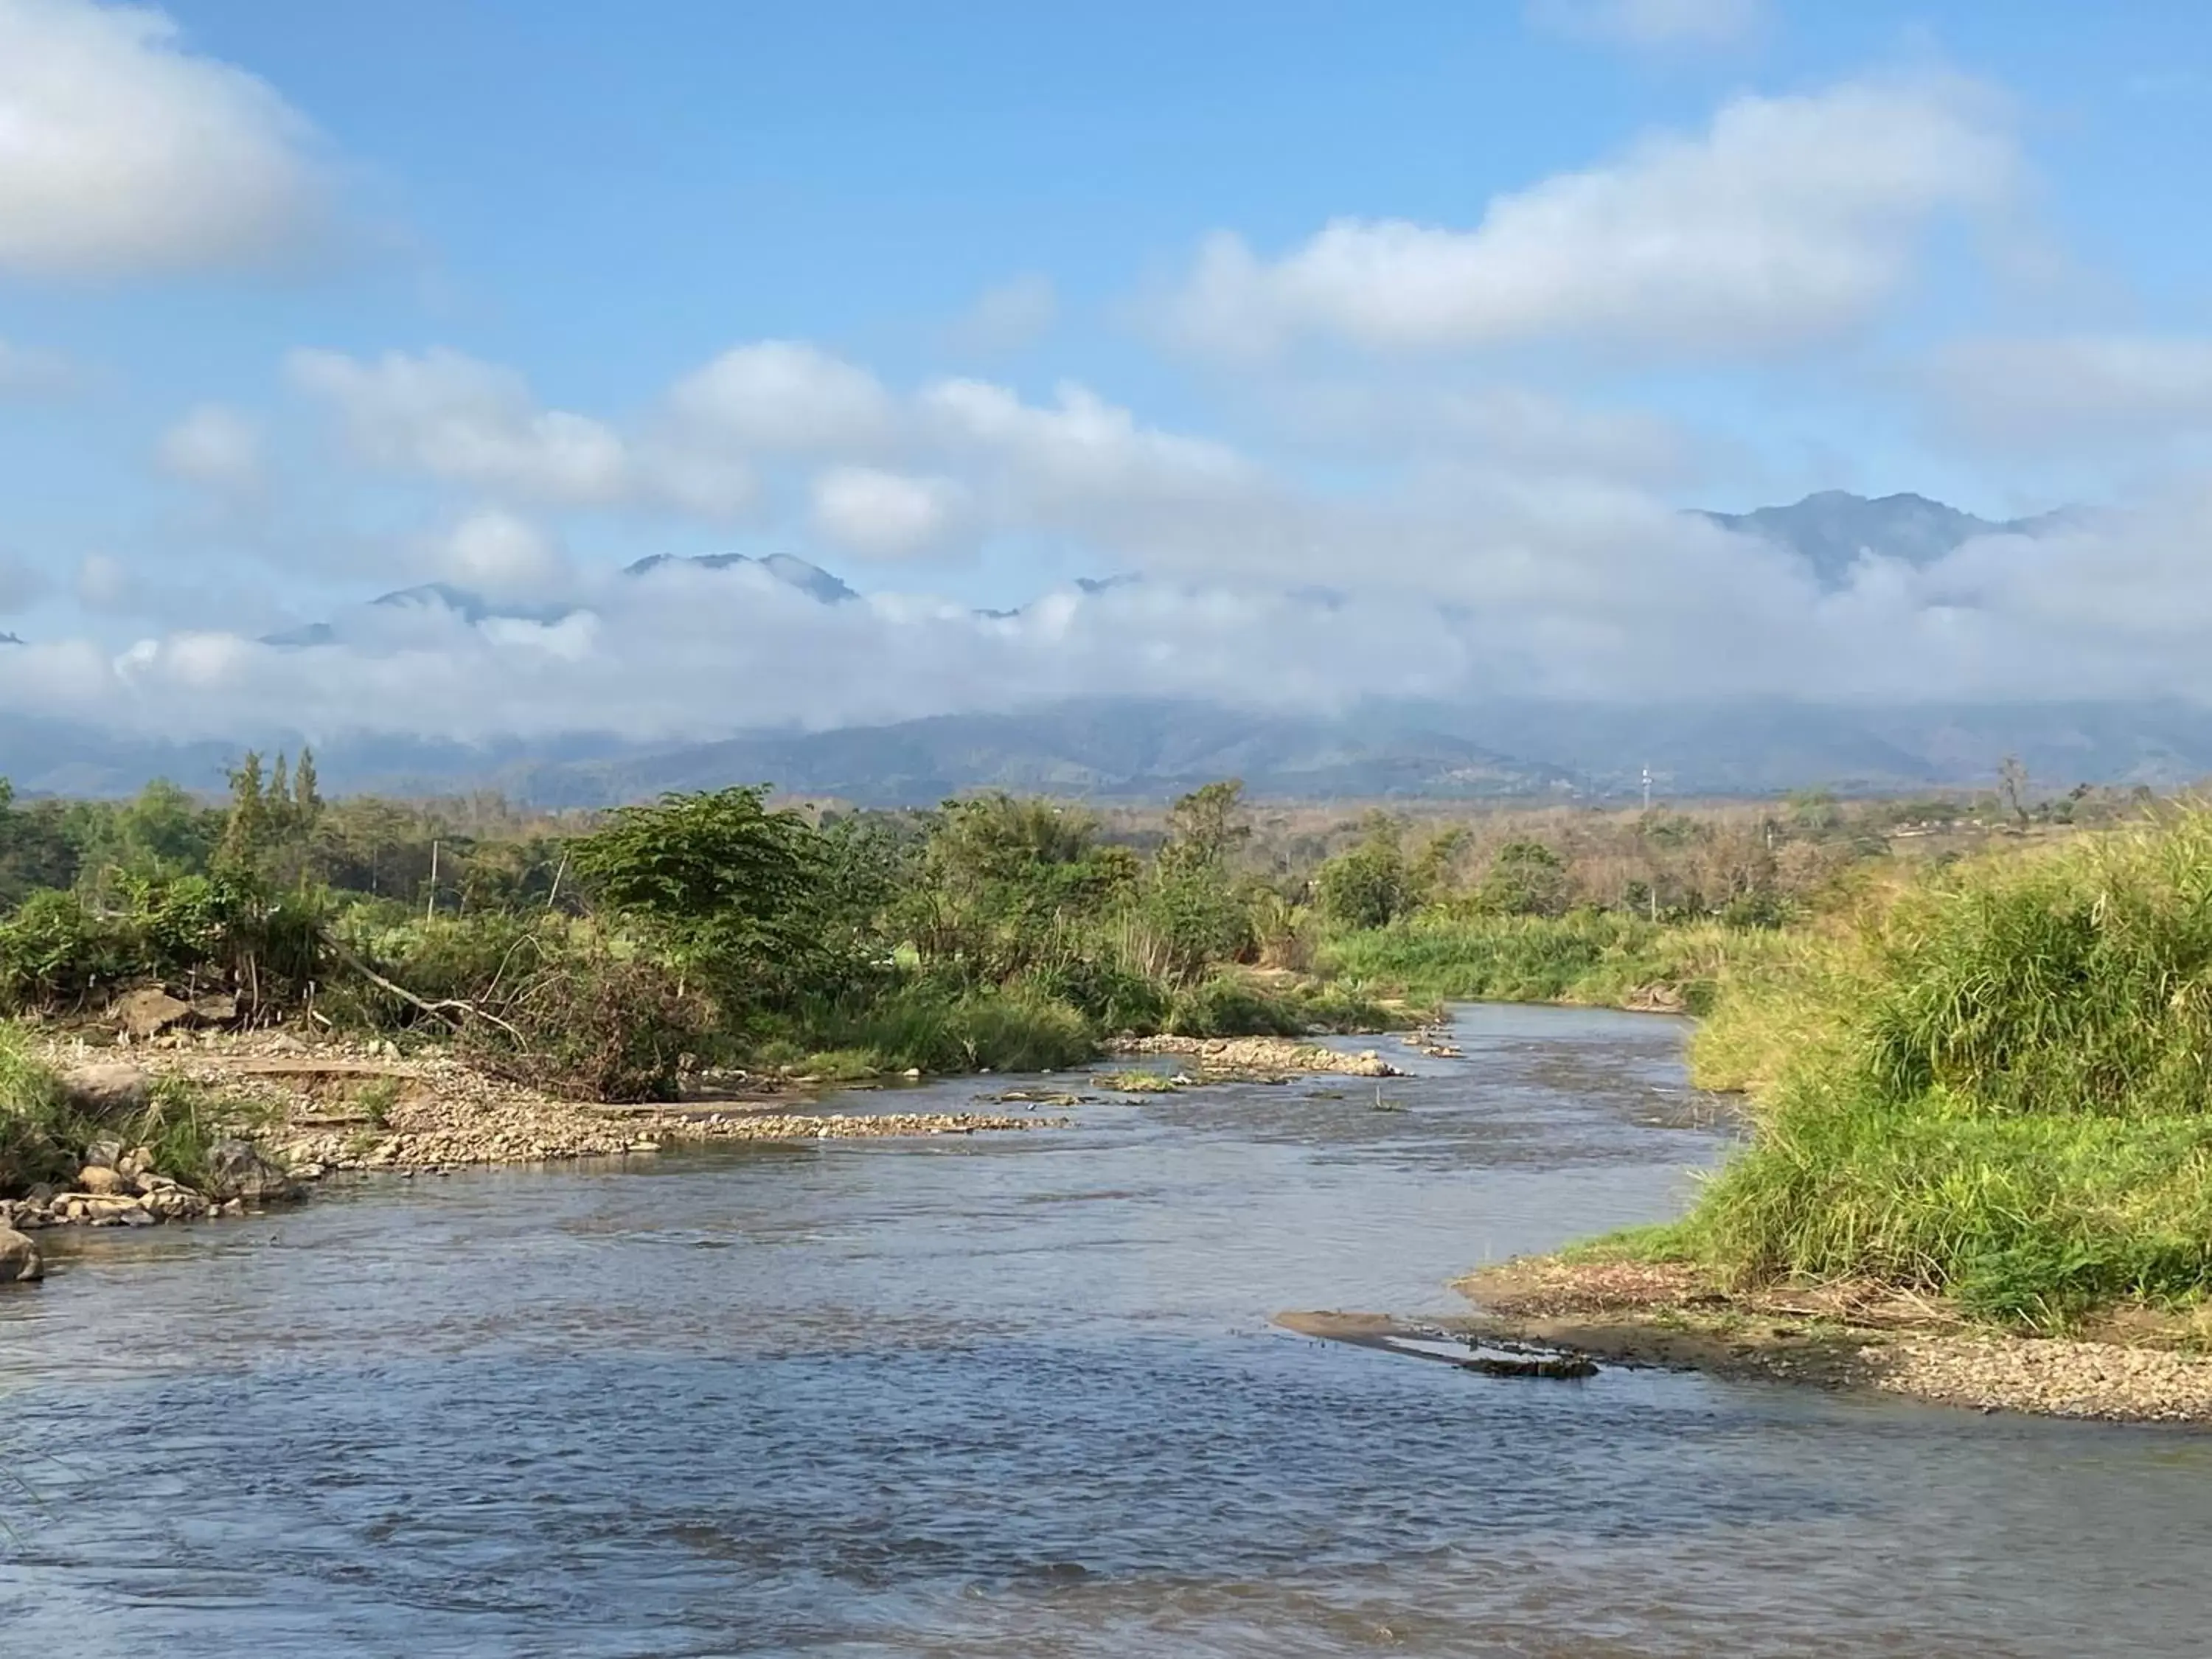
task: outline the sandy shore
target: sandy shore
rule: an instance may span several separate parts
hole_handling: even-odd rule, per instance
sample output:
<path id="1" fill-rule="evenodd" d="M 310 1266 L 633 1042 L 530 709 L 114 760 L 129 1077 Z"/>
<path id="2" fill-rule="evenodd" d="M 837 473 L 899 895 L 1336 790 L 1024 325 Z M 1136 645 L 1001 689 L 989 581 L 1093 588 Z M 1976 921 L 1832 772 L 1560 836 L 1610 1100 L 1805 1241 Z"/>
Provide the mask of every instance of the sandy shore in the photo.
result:
<path id="1" fill-rule="evenodd" d="M 1278 1322 L 1308 1334 L 1383 1347 L 1442 1332 L 1455 1340 L 1531 1345 L 1618 1364 L 1696 1370 L 1723 1376 L 1784 1381 L 1833 1389 L 1887 1393 L 1932 1403 L 2059 1417 L 2124 1422 L 2212 1423 L 2212 1354 L 2202 1351 L 2205 1331 L 2185 1321 L 2140 1313 L 2115 1314 L 2067 1338 L 2014 1335 L 1966 1323 L 1938 1303 L 1862 1286 L 1785 1287 L 1746 1294 L 1726 1294 L 1688 1268 L 1623 1262 L 1569 1263 L 1540 1256 L 1484 1269 L 1457 1282 L 1475 1311 L 1436 1328 L 1407 1326 L 1385 1316 L 1340 1313 L 1284 1314 Z"/>

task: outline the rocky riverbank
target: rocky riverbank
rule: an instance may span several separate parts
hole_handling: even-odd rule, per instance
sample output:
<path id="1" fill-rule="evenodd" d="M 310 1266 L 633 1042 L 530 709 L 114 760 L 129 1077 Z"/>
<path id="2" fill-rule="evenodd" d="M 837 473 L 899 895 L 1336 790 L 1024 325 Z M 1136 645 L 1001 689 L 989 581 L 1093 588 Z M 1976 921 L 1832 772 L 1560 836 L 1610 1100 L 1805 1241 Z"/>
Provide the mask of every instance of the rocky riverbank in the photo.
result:
<path id="1" fill-rule="evenodd" d="M 1405 1074 L 1373 1049 L 1346 1054 L 1305 1040 L 1270 1036 L 1209 1038 L 1159 1036 L 1120 1040 L 1109 1046 L 1117 1054 L 1183 1057 L 1195 1064 L 1201 1080 L 1249 1080 L 1305 1074 L 1328 1074 L 1382 1079 Z"/>
<path id="2" fill-rule="evenodd" d="M 308 1043 L 284 1035 L 179 1035 L 117 1050 L 57 1039 L 41 1053 L 94 1120 L 135 1121 L 149 1100 L 183 1087 L 212 1132 L 204 1168 L 185 1179 L 160 1168 L 157 1150 L 112 1137 L 93 1140 L 73 1180 L 0 1202 L 0 1232 L 14 1237 L 58 1225 L 138 1226 L 241 1212 L 304 1197 L 315 1182 L 337 1171 L 424 1171 L 477 1164 L 649 1155 L 677 1144 L 731 1140 L 779 1142 L 1024 1130 L 1066 1125 L 1066 1118 L 1012 1113 L 806 1113 L 769 1081 L 748 1091 L 742 1079 L 723 1079 L 713 1097 L 663 1106 L 614 1107 L 556 1098 L 477 1071 L 442 1053 L 404 1056 L 381 1041 Z M 25 1240 L 0 1278 L 36 1278 L 36 1255 Z"/>
<path id="3" fill-rule="evenodd" d="M 1532 1257 L 1480 1271 L 1456 1284 L 1478 1310 L 1453 1328 L 1470 1336 L 1539 1343 L 1608 1360 L 1898 1395 L 1929 1402 L 2055 1416 L 2118 1421 L 2212 1423 L 2212 1355 L 2202 1351 L 2206 1331 L 2190 1321 L 2137 1311 L 2109 1315 L 2066 1338 L 2015 1335 L 1968 1323 L 1938 1302 L 1868 1286 L 1786 1287 L 1731 1294 L 1688 1267 Z"/>

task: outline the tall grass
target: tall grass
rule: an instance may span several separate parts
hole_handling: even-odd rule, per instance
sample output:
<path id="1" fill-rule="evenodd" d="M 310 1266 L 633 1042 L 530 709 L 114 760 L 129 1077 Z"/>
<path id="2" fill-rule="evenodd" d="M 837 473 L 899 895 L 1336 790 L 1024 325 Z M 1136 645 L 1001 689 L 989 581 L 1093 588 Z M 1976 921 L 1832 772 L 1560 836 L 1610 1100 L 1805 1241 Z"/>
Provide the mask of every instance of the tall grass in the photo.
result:
<path id="1" fill-rule="evenodd" d="M 1723 973 L 1718 1009 L 1696 1038 L 1692 1067 L 1701 1083 L 1749 1087 L 1756 1118 L 1753 1144 L 1713 1182 L 1696 1211 L 1654 1246 L 1702 1259 L 1739 1279 L 1863 1278 L 1954 1295 L 1973 1312 L 2051 1326 L 2112 1298 L 2193 1303 L 2212 1286 L 2212 814 L 2191 810 L 2159 824 L 2076 840 L 2049 850 L 1988 855 L 1875 895 L 1842 926 L 1752 974 Z"/>
<path id="2" fill-rule="evenodd" d="M 70 1123 L 57 1078 L 33 1058 L 19 1031 L 0 1024 L 0 1196 L 14 1195 L 37 1182 L 64 1180 L 76 1170 Z"/>
<path id="3" fill-rule="evenodd" d="M 1097 1053 L 1097 1037 L 1080 1012 L 1036 985 L 1023 982 L 960 990 L 919 979 L 865 1001 L 811 1008 L 789 1037 L 763 1046 L 761 1058 L 802 1065 L 817 1075 L 857 1075 L 915 1069 L 934 1073 L 1057 1070 L 1078 1065 Z"/>
<path id="4" fill-rule="evenodd" d="M 74 1110 L 54 1073 L 34 1057 L 19 1030 L 0 1024 L 0 1197 L 17 1196 L 40 1182 L 63 1187 L 72 1182 L 93 1142 L 105 1139 L 149 1150 L 152 1169 L 190 1186 L 205 1178 L 209 1148 L 223 1131 L 203 1090 L 181 1079 L 166 1079 L 155 1085 L 145 1107 L 120 1119 L 100 1121 Z"/>
<path id="5" fill-rule="evenodd" d="M 1384 927 L 1341 933 L 1322 943 L 1318 958 L 1322 971 L 1353 987 L 1426 1000 L 1560 1002 L 1620 1006 L 1654 990 L 1672 993 L 1692 1012 L 1710 1007 L 1723 972 L 1730 964 L 1765 959 L 1789 948 L 1785 937 L 1771 930 L 1729 927 L 1718 922 L 1656 922 L 1624 913 L 1582 910 L 1559 918 L 1519 915 L 1458 917 L 1431 913 Z"/>

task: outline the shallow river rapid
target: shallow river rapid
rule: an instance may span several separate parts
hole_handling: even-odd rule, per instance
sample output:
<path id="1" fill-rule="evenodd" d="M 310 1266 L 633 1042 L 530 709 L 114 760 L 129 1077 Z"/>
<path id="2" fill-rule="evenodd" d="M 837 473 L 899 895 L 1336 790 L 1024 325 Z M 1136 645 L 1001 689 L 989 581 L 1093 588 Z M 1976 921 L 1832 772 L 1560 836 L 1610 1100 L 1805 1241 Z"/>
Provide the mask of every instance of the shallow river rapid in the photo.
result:
<path id="1" fill-rule="evenodd" d="M 48 1283 L 0 1300 L 0 1654 L 216 1656 L 1200 1655 L 2190 1654 L 2212 1652 L 2212 1436 L 2038 1422 L 1612 1369 L 1585 1382 L 1497 1378 L 1285 1334 L 1268 1317 L 1285 1308 L 1450 1312 L 1449 1276 L 1480 1261 L 1672 1212 L 1721 1146 L 1684 1089 L 1673 1021 L 1547 1009 L 1461 1010 L 1464 1056 L 1382 1085 L 1337 1078 L 1079 1106 L 1069 1131 L 665 1155 L 619 1168 L 493 1170 L 336 1189 L 282 1217 L 45 1241 L 55 1260 Z M 850 1109 L 961 1109 L 1006 1079 L 852 1097 Z"/>

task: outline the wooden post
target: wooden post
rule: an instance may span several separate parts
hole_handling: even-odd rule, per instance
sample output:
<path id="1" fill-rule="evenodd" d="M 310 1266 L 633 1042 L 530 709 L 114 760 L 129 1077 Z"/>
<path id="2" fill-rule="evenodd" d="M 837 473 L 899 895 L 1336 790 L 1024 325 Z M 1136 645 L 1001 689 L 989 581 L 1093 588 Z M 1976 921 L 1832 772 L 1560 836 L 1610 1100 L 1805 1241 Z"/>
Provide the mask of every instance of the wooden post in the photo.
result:
<path id="1" fill-rule="evenodd" d="M 426 901 L 426 921 L 432 919 L 434 914 L 439 863 L 439 841 L 434 837 L 428 894 Z"/>

